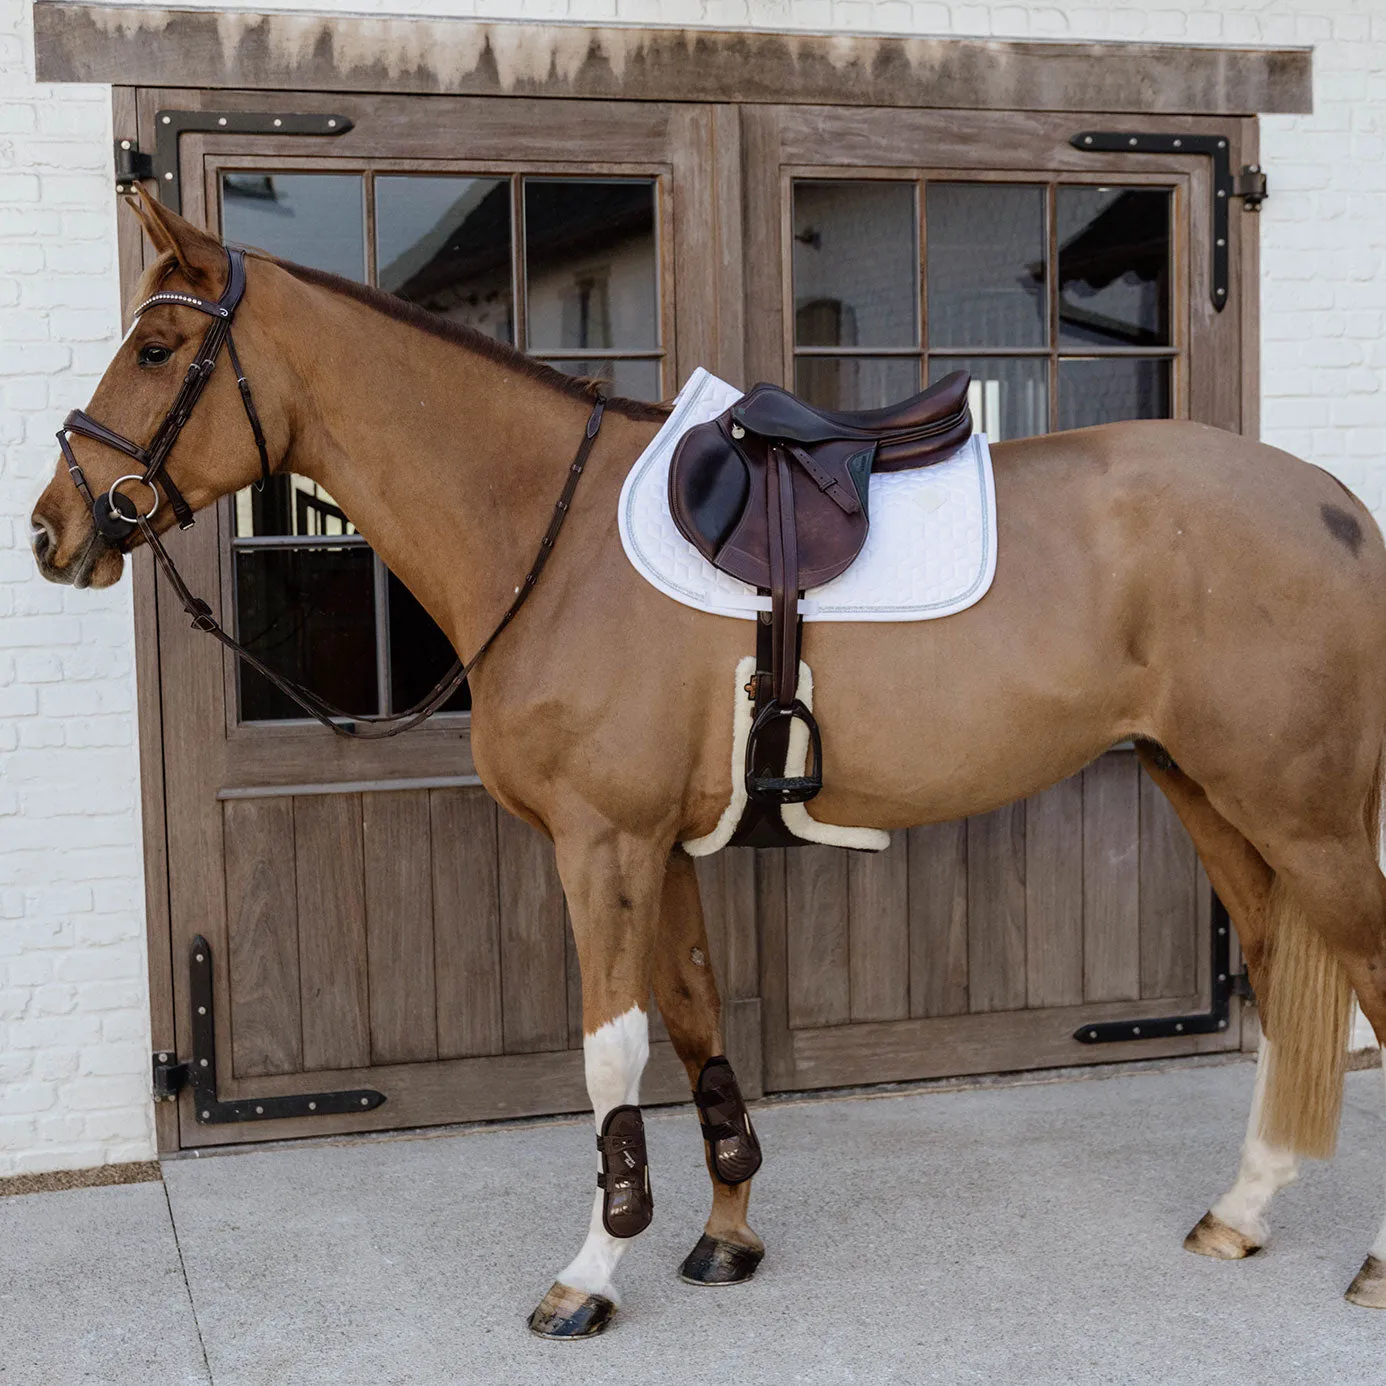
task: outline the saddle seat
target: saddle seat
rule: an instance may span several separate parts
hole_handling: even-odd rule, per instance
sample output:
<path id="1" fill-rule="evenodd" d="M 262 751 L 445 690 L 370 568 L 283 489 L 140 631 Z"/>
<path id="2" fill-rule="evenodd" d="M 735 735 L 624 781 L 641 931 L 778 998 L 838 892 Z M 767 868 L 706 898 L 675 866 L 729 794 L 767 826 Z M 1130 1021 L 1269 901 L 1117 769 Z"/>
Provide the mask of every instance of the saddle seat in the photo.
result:
<path id="1" fill-rule="evenodd" d="M 798 600 L 803 589 L 821 586 L 847 569 L 860 553 L 868 534 L 869 474 L 926 466 L 951 454 L 971 435 L 968 373 L 959 371 L 904 402 L 882 409 L 857 412 L 825 412 L 777 386 L 761 382 L 714 420 L 691 427 L 678 443 L 669 471 L 669 505 L 676 527 L 701 555 L 721 571 L 771 594 L 771 620 L 758 623 L 758 668 L 754 686 L 756 711 L 746 750 L 746 791 L 752 806 L 773 806 L 806 801 L 821 789 L 821 744 L 813 716 L 797 696 L 800 631 Z M 790 723 L 798 720 L 809 730 L 814 773 L 787 778 L 770 767 L 775 760 L 783 767 Z M 733 841 L 772 845 L 744 824 Z"/>
<path id="2" fill-rule="evenodd" d="M 803 443 L 818 443 L 836 440 L 877 440 L 881 445 L 873 471 L 902 470 L 926 464 L 937 455 L 936 437 L 951 434 L 967 411 L 970 376 L 958 370 L 917 395 L 896 404 L 873 410 L 836 412 L 820 409 L 779 387 L 761 383 L 730 409 L 733 420 L 762 437 L 787 439 Z M 958 445 L 949 438 L 948 448 Z"/>

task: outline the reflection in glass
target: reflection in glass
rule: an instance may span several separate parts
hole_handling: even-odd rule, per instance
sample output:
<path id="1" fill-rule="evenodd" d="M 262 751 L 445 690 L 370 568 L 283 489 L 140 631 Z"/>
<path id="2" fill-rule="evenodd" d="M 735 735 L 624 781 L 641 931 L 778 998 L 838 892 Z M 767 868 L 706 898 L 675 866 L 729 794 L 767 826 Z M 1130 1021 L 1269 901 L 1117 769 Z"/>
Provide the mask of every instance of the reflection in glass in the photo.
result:
<path id="1" fill-rule="evenodd" d="M 455 661 L 456 654 L 449 640 L 401 581 L 392 573 L 387 574 L 391 712 L 399 712 L 410 708 L 427 694 Z M 442 707 L 442 711 L 467 711 L 471 706 L 469 689 L 465 683 Z"/>
<path id="2" fill-rule="evenodd" d="M 918 343 L 918 283 L 917 220 L 914 183 L 796 180 L 793 193 L 793 282 L 797 346 L 913 347 Z"/>
<path id="3" fill-rule="evenodd" d="M 340 708 L 358 714 L 378 711 L 374 640 L 372 553 L 363 544 L 345 548 L 283 549 L 279 548 L 240 550 L 235 555 L 237 637 L 276 672 L 302 683 Z M 253 669 L 240 665 L 240 715 L 246 721 L 302 717 L 302 712 Z"/>
<path id="4" fill-rule="evenodd" d="M 547 364 L 569 375 L 610 381 L 613 393 L 626 398 L 654 402 L 661 398 L 659 361 L 652 359 L 596 358 L 547 360 Z"/>
<path id="5" fill-rule="evenodd" d="M 972 347 L 1042 347 L 1048 344 L 1044 273 L 1046 254 L 1044 188 L 1025 185 L 929 182 L 926 193 L 929 346 L 933 349 Z"/>
<path id="6" fill-rule="evenodd" d="M 378 286 L 440 315 L 506 342 L 514 340 L 512 293 L 510 181 L 506 179 L 418 176 L 379 176 L 375 179 Z"/>
<path id="7" fill-rule="evenodd" d="M 659 346 L 659 320 L 655 231 L 655 184 L 646 180 L 573 180 L 525 179 L 524 192 L 528 349 L 539 352 L 572 349 L 645 349 Z"/>
<path id="8" fill-rule="evenodd" d="M 795 392 L 819 407 L 831 410 L 859 410 L 881 408 L 913 395 L 919 391 L 919 365 L 916 357 L 800 357 L 795 360 Z"/>
<path id="9" fill-rule="evenodd" d="M 1120 420 L 1170 417 L 1171 403 L 1169 360 L 1142 358 L 1064 359 L 1059 366 L 1059 428 L 1070 429 Z"/>
<path id="10" fill-rule="evenodd" d="M 364 235 L 363 184 L 360 175 L 307 173 L 301 174 L 243 172 L 222 174 L 222 239 L 255 247 L 280 258 L 363 282 L 366 278 Z"/>
<path id="11" fill-rule="evenodd" d="M 249 486 L 237 493 L 235 499 L 235 533 L 237 537 L 276 535 L 319 536 L 343 536 L 356 534 L 354 525 L 328 493 L 316 483 L 299 475 L 279 473 L 270 477 L 261 491 Z"/>
<path id="12" fill-rule="evenodd" d="M 1157 189 L 1066 186 L 1057 190 L 1059 258 L 1059 315 L 1061 344 L 1108 346 L 1161 346 L 1170 343 L 1170 192 Z"/>
<path id="13" fill-rule="evenodd" d="M 1048 431 L 1047 359 L 1041 358 L 947 357 L 930 359 L 930 382 L 936 382 L 954 370 L 967 370 L 972 376 L 969 399 L 975 430 L 986 434 L 992 443 L 1042 434 Z"/>

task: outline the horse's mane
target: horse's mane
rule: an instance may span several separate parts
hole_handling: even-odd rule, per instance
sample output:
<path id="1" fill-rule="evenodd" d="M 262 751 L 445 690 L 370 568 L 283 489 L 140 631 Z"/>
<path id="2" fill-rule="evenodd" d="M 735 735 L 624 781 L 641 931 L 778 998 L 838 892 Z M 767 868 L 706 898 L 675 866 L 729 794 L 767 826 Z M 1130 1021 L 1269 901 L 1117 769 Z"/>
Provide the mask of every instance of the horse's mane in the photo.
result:
<path id="1" fill-rule="evenodd" d="M 464 324 L 457 323 L 381 289 L 317 269 L 287 261 L 259 252 L 250 252 L 281 267 L 301 281 L 350 298 L 390 318 L 502 364 L 569 397 L 591 403 L 594 382 L 571 376 L 521 353 L 513 347 Z M 614 396 L 608 400 L 608 408 L 634 420 L 662 422 L 670 413 L 670 406 Z"/>

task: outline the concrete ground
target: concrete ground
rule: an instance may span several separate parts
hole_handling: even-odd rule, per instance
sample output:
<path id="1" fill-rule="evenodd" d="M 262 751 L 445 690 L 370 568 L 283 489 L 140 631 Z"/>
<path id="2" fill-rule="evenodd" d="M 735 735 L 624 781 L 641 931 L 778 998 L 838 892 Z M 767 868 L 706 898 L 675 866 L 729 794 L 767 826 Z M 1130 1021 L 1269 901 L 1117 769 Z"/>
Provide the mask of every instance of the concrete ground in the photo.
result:
<path id="1" fill-rule="evenodd" d="M 1347 1306 L 1341 1297 L 1381 1222 L 1386 1156 L 1381 1073 L 1351 1074 L 1340 1157 L 1310 1170 L 1276 1205 L 1272 1246 L 1248 1263 L 1217 1263 L 1183 1253 L 1180 1239 L 1232 1177 L 1254 1069 L 1235 1063 L 1021 1087 L 816 1100 L 767 1106 L 756 1115 L 768 1156 L 751 1208 L 770 1251 L 755 1281 L 715 1291 L 683 1285 L 674 1270 L 699 1233 L 708 1198 L 700 1146 L 689 1110 L 654 1113 L 649 1122 L 657 1220 L 621 1265 L 625 1304 L 608 1335 L 591 1343 L 547 1344 L 526 1333 L 523 1318 L 580 1242 L 588 1215 L 593 1151 L 589 1125 L 572 1121 L 368 1142 L 292 1146 L 164 1164 L 165 1182 L 0 1198 L 0 1382 L 7 1386 L 382 1386 L 743 1383 L 1006 1383 L 1349 1386 L 1386 1381 L 1386 1314 Z"/>

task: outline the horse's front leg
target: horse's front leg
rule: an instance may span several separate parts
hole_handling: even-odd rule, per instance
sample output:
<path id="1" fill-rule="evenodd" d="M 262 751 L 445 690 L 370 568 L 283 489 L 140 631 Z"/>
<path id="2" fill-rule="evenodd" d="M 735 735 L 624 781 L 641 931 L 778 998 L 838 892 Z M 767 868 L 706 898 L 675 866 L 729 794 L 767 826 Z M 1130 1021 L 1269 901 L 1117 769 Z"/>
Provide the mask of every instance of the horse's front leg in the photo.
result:
<path id="1" fill-rule="evenodd" d="M 559 870 L 571 916 L 582 981 L 585 1074 L 597 1130 L 598 1182 L 587 1239 L 530 1316 L 529 1327 L 540 1336 L 563 1339 L 593 1336 L 608 1326 L 619 1301 L 612 1278 L 627 1242 L 649 1225 L 653 1209 L 639 1096 L 639 1082 L 649 1054 L 647 1005 L 651 988 L 651 956 L 669 847 L 601 827 L 603 831 L 555 836 Z"/>
<path id="2" fill-rule="evenodd" d="M 760 1148 L 724 1050 L 720 1022 L 721 1004 L 711 962 L 694 862 L 678 849 L 672 854 L 664 883 L 662 911 L 654 958 L 654 992 L 674 1047 L 688 1073 L 704 1133 L 705 1156 L 713 1191 L 712 1208 L 702 1236 L 679 1268 L 683 1280 L 707 1286 L 735 1284 L 750 1279 L 764 1255 L 764 1244 L 746 1221 L 752 1176 L 761 1163 Z"/>

